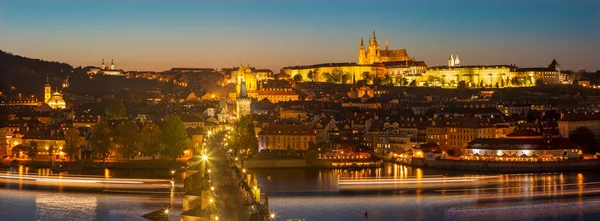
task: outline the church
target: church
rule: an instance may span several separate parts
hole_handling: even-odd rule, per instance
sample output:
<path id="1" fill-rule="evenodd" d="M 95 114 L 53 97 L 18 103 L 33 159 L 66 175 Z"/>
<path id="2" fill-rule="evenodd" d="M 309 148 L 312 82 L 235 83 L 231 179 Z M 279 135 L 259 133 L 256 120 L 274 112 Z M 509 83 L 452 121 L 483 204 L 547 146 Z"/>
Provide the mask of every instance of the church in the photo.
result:
<path id="1" fill-rule="evenodd" d="M 405 49 L 396 49 L 392 50 L 388 49 L 388 41 L 387 36 L 385 42 L 385 49 L 381 50 L 378 42 L 376 36 L 375 31 L 373 31 L 372 37 L 369 39 L 367 48 L 365 48 L 364 43 L 362 37 L 359 49 L 358 62 L 356 62 L 360 65 L 370 65 L 376 63 L 380 63 L 402 61 L 410 61 L 412 60 L 408 55 Z"/>
<path id="2" fill-rule="evenodd" d="M 105 75 L 118 76 L 122 76 L 124 75 L 122 70 L 117 70 L 115 66 L 114 60 L 111 59 L 111 63 L 110 66 L 105 65 L 104 59 L 102 59 L 101 67 L 100 68 L 96 67 L 90 67 L 87 72 L 87 74 L 91 76 L 94 75 L 101 74 Z"/>
<path id="3" fill-rule="evenodd" d="M 66 104 L 63 98 L 63 94 L 56 89 L 53 93 L 47 78 L 47 82 L 44 86 L 44 102 L 53 109 L 64 109 L 66 108 Z M 63 83 L 63 88 L 67 87 L 69 86 L 68 79 L 68 77 Z"/>

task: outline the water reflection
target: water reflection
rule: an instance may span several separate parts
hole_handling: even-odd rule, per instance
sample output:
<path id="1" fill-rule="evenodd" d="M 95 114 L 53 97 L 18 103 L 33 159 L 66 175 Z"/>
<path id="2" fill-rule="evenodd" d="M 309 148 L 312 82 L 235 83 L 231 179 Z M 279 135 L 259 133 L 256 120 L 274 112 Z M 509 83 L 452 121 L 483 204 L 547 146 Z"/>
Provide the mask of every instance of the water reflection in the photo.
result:
<path id="1" fill-rule="evenodd" d="M 76 197 L 53 194 L 39 194 L 36 198 L 35 202 L 36 208 L 36 220 L 93 220 L 96 216 L 97 199 L 95 197 L 87 196 L 80 196 Z"/>
<path id="2" fill-rule="evenodd" d="M 261 188 L 271 196 L 270 206 L 284 218 L 304 218 L 308 220 L 358 220 L 365 210 L 369 210 L 369 220 L 373 211 L 374 220 L 402 220 L 398 217 L 404 217 L 408 220 L 469 220 L 503 218 L 500 214 L 507 214 L 513 209 L 523 212 L 523 216 L 508 217 L 508 220 L 524 220 L 552 218 L 556 220 L 588 219 L 592 217 L 600 217 L 600 210 L 582 209 L 586 206 L 593 208 L 600 208 L 600 200 L 592 197 L 600 196 L 600 174 L 592 172 L 572 173 L 493 174 L 413 168 L 408 166 L 386 163 L 383 168 L 352 170 L 318 170 L 304 169 L 254 170 L 249 172 L 257 174 Z M 438 180 L 444 182 L 454 180 L 481 180 L 481 182 L 466 182 L 456 185 L 439 185 L 430 188 L 420 184 L 405 188 L 400 188 L 395 191 L 381 191 L 377 188 L 356 190 L 340 189 L 339 180 L 356 183 L 374 181 L 383 182 L 398 180 L 405 183 Z M 528 208 L 538 212 L 545 208 L 552 211 L 545 214 L 526 213 Z M 555 205 L 561 205 L 568 209 L 559 210 Z M 565 202 L 570 202 L 575 205 L 565 206 Z"/>

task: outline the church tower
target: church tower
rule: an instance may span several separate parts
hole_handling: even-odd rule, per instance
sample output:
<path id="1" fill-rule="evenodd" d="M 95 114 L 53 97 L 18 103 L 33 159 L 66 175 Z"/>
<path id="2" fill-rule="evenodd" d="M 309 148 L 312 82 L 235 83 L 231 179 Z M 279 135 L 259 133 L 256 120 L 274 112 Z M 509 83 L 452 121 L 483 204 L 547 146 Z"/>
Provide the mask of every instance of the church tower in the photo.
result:
<path id="1" fill-rule="evenodd" d="M 385 47 L 386 52 L 388 49 L 388 37 L 386 36 Z"/>
<path id="2" fill-rule="evenodd" d="M 448 61 L 448 67 L 454 67 L 455 65 L 453 54 L 451 53 L 449 58 Z"/>
<path id="3" fill-rule="evenodd" d="M 51 87 L 49 83 L 48 76 L 46 82 L 46 83 L 44 87 L 44 102 L 47 103 L 50 99 L 52 95 L 51 88 Z"/>
<path id="4" fill-rule="evenodd" d="M 460 62 L 458 54 L 457 54 L 454 59 L 454 66 L 460 66 Z"/>
<path id="5" fill-rule="evenodd" d="M 115 70 L 114 60 L 112 58 L 111 61 L 110 70 Z"/>
<path id="6" fill-rule="evenodd" d="M 103 71 L 106 67 L 104 60 L 103 58 L 102 60 L 101 68 Z"/>
<path id="7" fill-rule="evenodd" d="M 358 59 L 358 63 L 359 65 L 363 65 L 368 64 L 367 61 L 365 48 L 362 36 L 359 50 Z"/>

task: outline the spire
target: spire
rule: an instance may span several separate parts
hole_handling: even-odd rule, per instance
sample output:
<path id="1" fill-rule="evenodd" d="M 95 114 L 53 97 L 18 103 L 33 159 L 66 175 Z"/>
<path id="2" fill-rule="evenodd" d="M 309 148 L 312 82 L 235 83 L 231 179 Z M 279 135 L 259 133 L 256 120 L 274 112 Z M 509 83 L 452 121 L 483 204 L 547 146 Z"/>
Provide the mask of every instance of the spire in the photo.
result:
<path id="1" fill-rule="evenodd" d="M 361 41 L 360 46 L 363 47 L 364 47 L 363 38 L 364 37 L 361 37 Z"/>
<path id="2" fill-rule="evenodd" d="M 385 50 L 388 50 L 388 37 L 386 36 L 385 46 Z"/>
<path id="3" fill-rule="evenodd" d="M 460 62 L 458 54 L 457 54 L 454 59 L 454 65 L 456 66 L 460 66 Z"/>
<path id="4" fill-rule="evenodd" d="M 372 44 L 371 37 L 369 37 L 368 45 L 371 46 Z"/>
<path id="5" fill-rule="evenodd" d="M 373 44 L 376 45 L 377 45 L 376 37 L 375 30 L 373 32 L 373 37 L 372 35 L 373 40 Z"/>

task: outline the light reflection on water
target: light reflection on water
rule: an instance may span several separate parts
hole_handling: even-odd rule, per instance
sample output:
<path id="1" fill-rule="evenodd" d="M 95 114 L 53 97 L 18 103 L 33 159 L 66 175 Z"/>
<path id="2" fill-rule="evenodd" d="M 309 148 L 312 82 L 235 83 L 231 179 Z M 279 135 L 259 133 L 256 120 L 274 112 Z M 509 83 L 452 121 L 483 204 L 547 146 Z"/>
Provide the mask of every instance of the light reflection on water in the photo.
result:
<path id="1" fill-rule="evenodd" d="M 77 197 L 54 194 L 40 194 L 35 198 L 36 212 L 36 220 L 66 220 L 64 221 L 73 220 L 90 220 L 94 219 L 96 215 L 95 211 L 97 206 L 97 201 L 96 197 L 90 196 L 81 196 Z"/>
<path id="2" fill-rule="evenodd" d="M 256 173 L 262 190 L 270 195 L 269 205 L 282 219 L 299 218 L 310 220 L 364 220 L 363 213 L 368 212 L 370 220 L 476 220 L 480 219 L 493 220 L 529 220 L 534 219 L 575 220 L 600 220 L 600 175 L 592 172 L 570 173 L 503 174 L 501 175 L 454 171 L 445 171 L 415 168 L 394 164 L 384 164 L 384 168 L 358 170 L 354 171 L 346 170 L 275 169 L 249 171 Z M 490 176 L 485 183 L 469 184 L 462 186 L 427 188 L 418 187 L 393 191 L 339 191 L 338 179 L 372 179 L 383 178 L 406 179 L 429 179 L 429 177 L 470 177 L 483 175 Z M 510 211 L 513 209 L 519 211 L 521 216 L 517 215 L 503 216 L 501 211 Z M 529 209 L 538 213 L 545 208 L 549 211 L 541 214 L 526 213 Z M 581 209 L 583 205 L 590 207 L 585 210 Z M 561 209 L 552 209 L 558 206 L 565 207 Z M 576 204 L 580 206 L 563 206 Z"/>

